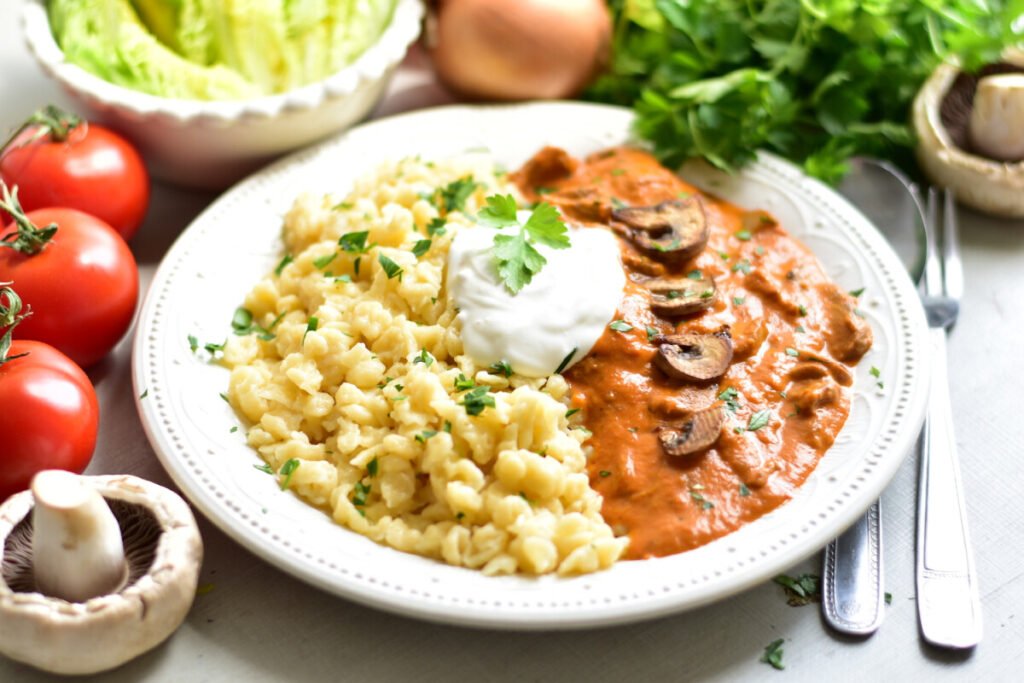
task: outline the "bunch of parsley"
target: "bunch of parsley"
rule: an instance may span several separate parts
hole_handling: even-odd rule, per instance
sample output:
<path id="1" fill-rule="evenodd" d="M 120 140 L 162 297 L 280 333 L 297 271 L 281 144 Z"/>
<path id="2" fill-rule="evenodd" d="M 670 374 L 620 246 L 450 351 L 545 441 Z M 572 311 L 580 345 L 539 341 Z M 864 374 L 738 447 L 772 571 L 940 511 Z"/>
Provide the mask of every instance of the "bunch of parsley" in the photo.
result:
<path id="1" fill-rule="evenodd" d="M 888 158 L 907 166 L 914 137 L 907 118 L 917 89 L 941 60 L 956 56 L 968 70 L 997 59 L 1003 47 L 1022 40 L 1024 0 L 671 0 L 610 0 L 615 25 L 612 65 L 587 91 L 590 99 L 632 106 L 637 112 L 636 133 L 650 141 L 662 162 L 674 167 L 689 157 L 700 156 L 728 171 L 754 159 L 758 149 L 769 149 L 801 164 L 808 173 L 833 183 L 843 176 L 850 156 L 864 154 Z"/>

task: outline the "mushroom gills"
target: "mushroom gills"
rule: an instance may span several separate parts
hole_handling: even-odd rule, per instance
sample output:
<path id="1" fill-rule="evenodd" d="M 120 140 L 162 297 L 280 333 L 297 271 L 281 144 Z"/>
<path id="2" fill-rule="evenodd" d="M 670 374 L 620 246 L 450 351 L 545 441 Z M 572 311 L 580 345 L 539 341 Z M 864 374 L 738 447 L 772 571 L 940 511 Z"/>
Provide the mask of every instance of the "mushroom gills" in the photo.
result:
<path id="1" fill-rule="evenodd" d="M 637 246 L 656 258 L 671 261 L 682 261 L 692 257 L 704 250 L 709 238 L 709 230 L 702 202 L 696 196 L 683 200 L 672 200 L 649 206 L 620 208 L 612 212 L 613 218 L 629 227 L 628 236 Z"/>
<path id="2" fill-rule="evenodd" d="M 725 373 L 732 359 L 733 351 L 731 337 L 728 329 L 712 334 L 683 334 L 663 336 L 656 338 L 659 347 L 653 363 L 663 372 L 671 378 L 695 382 L 705 382 L 716 379 Z"/>
<path id="3" fill-rule="evenodd" d="M 658 428 L 658 437 L 664 451 L 671 456 L 681 456 L 693 454 L 711 447 L 719 438 L 725 419 L 724 413 L 720 407 L 714 407 L 694 413 L 685 421 L 677 425 L 663 425 Z"/>
<path id="4" fill-rule="evenodd" d="M 34 498 L 32 547 L 36 589 L 43 594 L 72 602 L 84 602 L 92 598 L 117 592 L 127 580 L 128 566 L 125 557 L 120 526 L 103 497 L 80 477 L 66 471 L 46 470 L 34 476 L 31 487 Z"/>
<path id="5" fill-rule="evenodd" d="M 643 283 L 651 293 L 651 309 L 659 314 L 671 317 L 677 317 L 693 315 L 711 307 L 717 298 L 717 289 L 713 278 L 702 273 L 698 278 L 657 278 Z"/>

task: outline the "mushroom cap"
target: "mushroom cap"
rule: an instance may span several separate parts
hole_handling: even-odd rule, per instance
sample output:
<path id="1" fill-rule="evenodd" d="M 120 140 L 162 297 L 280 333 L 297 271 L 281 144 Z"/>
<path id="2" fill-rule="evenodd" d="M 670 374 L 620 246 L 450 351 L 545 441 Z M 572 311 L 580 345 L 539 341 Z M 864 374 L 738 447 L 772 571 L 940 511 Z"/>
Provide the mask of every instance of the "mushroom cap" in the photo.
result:
<path id="1" fill-rule="evenodd" d="M 941 64 L 917 93 L 913 106 L 913 122 L 918 138 L 916 153 L 925 175 L 934 183 L 951 189 L 963 204 L 991 214 L 1009 217 L 1024 217 L 1024 162 L 1005 162 L 992 160 L 972 153 L 956 144 L 941 119 L 942 103 L 960 72 L 955 65 Z M 1006 52 L 1004 59 L 1008 62 L 1024 66 L 1024 53 L 1015 50 Z"/>
<path id="2" fill-rule="evenodd" d="M 19 492 L 0 507 L 0 654 L 50 672 L 66 674 L 87 674 L 111 669 L 158 645 L 182 623 L 194 599 L 202 556 L 202 543 L 194 517 L 188 505 L 173 491 L 131 475 L 86 477 L 113 508 L 126 539 L 125 548 L 130 567 L 129 582 L 120 591 L 75 604 L 34 591 L 31 570 L 31 513 L 34 503 L 31 491 Z M 131 540 L 136 536 L 149 542 L 136 545 Z"/>

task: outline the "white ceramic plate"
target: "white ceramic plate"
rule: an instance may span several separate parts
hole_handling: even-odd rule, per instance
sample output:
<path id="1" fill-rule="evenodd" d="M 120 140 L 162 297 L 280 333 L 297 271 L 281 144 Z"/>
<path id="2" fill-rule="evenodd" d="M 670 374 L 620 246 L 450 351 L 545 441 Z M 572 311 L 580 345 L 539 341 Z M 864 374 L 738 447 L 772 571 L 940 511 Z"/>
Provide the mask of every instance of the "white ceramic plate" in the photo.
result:
<path id="1" fill-rule="evenodd" d="M 245 444 L 237 417 L 219 395 L 227 388 L 228 370 L 204 362 L 189 352 L 188 334 L 207 342 L 224 339 L 232 313 L 250 287 L 281 259 L 281 217 L 300 191 L 345 192 L 355 178 L 385 159 L 420 154 L 427 158 L 444 158 L 468 149 L 486 147 L 507 167 L 516 168 L 545 143 L 561 146 L 577 156 L 629 140 L 630 113 L 624 109 L 576 103 L 552 103 L 490 108 L 450 107 L 427 110 L 370 123 L 259 172 L 220 198 L 183 233 L 162 263 L 145 302 L 134 350 L 134 382 L 140 415 L 154 449 L 180 488 L 206 516 L 248 549 L 295 576 L 343 597 L 400 614 L 465 625 L 523 629 L 588 627 L 636 620 L 688 609 L 726 597 L 766 579 L 816 551 L 846 527 L 882 492 L 910 447 L 923 418 L 926 393 L 925 322 L 917 296 L 897 257 L 873 226 L 837 194 L 780 159 L 766 155 L 734 178 L 695 163 L 682 170 L 685 179 L 743 206 L 767 209 L 815 252 L 833 279 L 846 289 L 866 287 L 859 302 L 874 331 L 874 346 L 858 367 L 852 413 L 835 444 L 793 500 L 734 533 L 701 548 L 672 557 L 620 563 L 608 571 L 577 578 L 492 577 L 389 549 L 335 524 L 328 516 L 275 487 L 275 481 L 252 467 L 261 461 Z M 868 368 L 880 367 L 886 388 L 879 392 Z"/>

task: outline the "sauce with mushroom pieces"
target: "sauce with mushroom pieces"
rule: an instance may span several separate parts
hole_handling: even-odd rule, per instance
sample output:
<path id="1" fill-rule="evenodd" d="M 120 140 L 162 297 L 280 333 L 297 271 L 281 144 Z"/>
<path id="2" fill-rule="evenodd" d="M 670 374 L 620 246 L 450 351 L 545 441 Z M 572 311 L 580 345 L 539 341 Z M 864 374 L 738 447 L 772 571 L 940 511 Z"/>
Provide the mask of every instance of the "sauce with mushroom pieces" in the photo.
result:
<path id="1" fill-rule="evenodd" d="M 627 280 L 615 319 L 624 322 L 606 330 L 587 356 L 567 372 L 573 408 L 580 408 L 583 425 L 590 431 L 588 472 L 592 485 L 603 497 L 602 515 L 616 532 L 630 536 L 629 557 L 634 559 L 672 554 L 695 548 L 731 532 L 784 503 L 807 478 L 836 437 L 849 414 L 852 374 L 849 368 L 871 347 L 871 329 L 856 313 L 853 298 L 830 282 L 812 253 L 763 212 L 746 210 L 702 193 L 677 177 L 645 152 L 628 148 L 611 149 L 578 161 L 557 148 L 543 148 L 513 176 L 527 200 L 553 203 L 574 222 L 608 228 L 617 234 Z M 702 203 L 709 229 L 706 247 L 688 260 L 660 259 L 657 253 L 637 246 L 627 226 L 613 216 L 617 209 L 695 198 Z M 669 377 L 655 365 L 660 335 L 723 333 L 731 334 L 733 356 L 723 375 L 707 382 L 691 382 Z M 678 427 L 708 407 L 724 410 L 725 419 L 718 438 L 709 448 L 681 456 L 668 455 L 659 438 L 659 428 Z M 652 293 L 644 284 L 655 278 L 715 283 L 709 305 L 677 316 L 665 302 L 663 288 L 652 312 Z"/>

